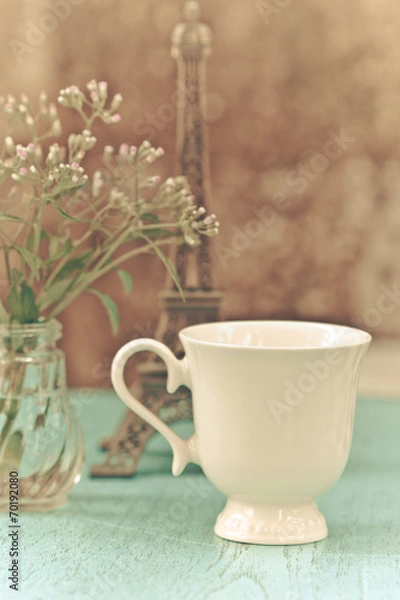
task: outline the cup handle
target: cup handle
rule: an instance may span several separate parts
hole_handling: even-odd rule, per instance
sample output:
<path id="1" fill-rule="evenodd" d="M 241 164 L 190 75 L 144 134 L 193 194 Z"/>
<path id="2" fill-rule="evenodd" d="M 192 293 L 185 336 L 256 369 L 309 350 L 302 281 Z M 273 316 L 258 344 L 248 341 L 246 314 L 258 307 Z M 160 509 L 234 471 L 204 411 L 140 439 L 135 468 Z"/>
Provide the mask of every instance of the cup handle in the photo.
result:
<path id="1" fill-rule="evenodd" d="M 186 356 L 181 360 L 177 359 L 167 346 L 155 340 L 146 338 L 132 341 L 123 346 L 117 353 L 114 358 L 111 369 L 111 378 L 115 391 L 128 407 L 165 437 L 171 446 L 173 453 L 172 473 L 176 476 L 180 475 L 189 462 L 199 464 L 195 441 L 195 434 L 186 441 L 181 438 L 158 417 L 133 396 L 127 387 L 124 378 L 124 371 L 126 363 L 131 356 L 140 351 L 151 351 L 158 355 L 166 364 L 168 373 L 167 382 L 167 391 L 172 394 L 181 384 L 191 388 L 191 380 L 189 364 Z"/>

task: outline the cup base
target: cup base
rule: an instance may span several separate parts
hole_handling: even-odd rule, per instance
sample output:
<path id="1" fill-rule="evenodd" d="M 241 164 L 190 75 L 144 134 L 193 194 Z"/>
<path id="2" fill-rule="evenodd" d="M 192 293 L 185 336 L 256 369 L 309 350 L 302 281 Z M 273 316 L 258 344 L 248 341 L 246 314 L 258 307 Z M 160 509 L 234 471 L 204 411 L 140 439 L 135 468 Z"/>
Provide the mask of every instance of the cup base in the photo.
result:
<path id="1" fill-rule="evenodd" d="M 286 505 L 282 506 L 247 502 L 245 501 L 229 500 L 217 519 L 214 531 L 220 537 L 232 541 L 254 544 L 275 545 L 288 545 L 309 543 L 319 541 L 327 537 L 328 532 L 325 520 L 315 503 Z"/>

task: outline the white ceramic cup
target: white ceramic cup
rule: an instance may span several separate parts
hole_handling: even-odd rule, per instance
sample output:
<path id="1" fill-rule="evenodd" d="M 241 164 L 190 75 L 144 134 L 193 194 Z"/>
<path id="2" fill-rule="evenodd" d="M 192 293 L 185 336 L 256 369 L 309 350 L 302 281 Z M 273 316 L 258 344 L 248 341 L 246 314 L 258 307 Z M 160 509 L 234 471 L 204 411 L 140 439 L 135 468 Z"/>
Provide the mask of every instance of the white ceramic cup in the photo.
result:
<path id="1" fill-rule="evenodd" d="M 273 321 L 238 321 L 196 325 L 183 329 L 179 334 L 186 356 L 179 361 L 164 344 L 151 339 L 134 340 L 122 347 L 115 357 L 112 366 L 112 382 L 117 393 L 129 408 L 150 424 L 167 439 L 173 450 L 173 475 L 179 475 L 189 461 L 200 464 L 207 478 L 229 498 L 215 525 L 215 534 L 229 540 L 261 544 L 295 544 L 319 541 L 327 536 L 326 522 L 315 504 L 315 498 L 330 488 L 341 475 L 347 462 L 351 443 L 357 386 L 361 363 L 372 337 L 364 331 L 337 325 L 307 322 Z M 182 384 L 192 390 L 195 434 L 188 440 L 183 440 L 155 415 L 134 398 L 124 382 L 123 372 L 127 360 L 138 351 L 152 351 L 165 361 L 168 371 L 167 389 L 171 394 Z"/>

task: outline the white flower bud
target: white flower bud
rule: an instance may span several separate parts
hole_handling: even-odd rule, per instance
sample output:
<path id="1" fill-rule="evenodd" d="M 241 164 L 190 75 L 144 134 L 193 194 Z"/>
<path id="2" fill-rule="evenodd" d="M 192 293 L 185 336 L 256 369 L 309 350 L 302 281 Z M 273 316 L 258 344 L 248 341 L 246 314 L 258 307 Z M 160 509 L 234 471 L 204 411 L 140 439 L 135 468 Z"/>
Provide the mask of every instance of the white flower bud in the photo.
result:
<path id="1" fill-rule="evenodd" d="M 7 136 L 5 139 L 5 143 L 6 149 L 9 154 L 14 154 L 15 150 L 15 144 L 11 136 Z"/>
<path id="2" fill-rule="evenodd" d="M 103 154 L 103 159 L 105 163 L 110 163 L 114 150 L 114 149 L 112 146 L 108 145 L 104 147 Z"/>
<path id="3" fill-rule="evenodd" d="M 111 112 L 115 112 L 120 106 L 122 102 L 123 98 L 121 94 L 120 93 L 116 93 L 118 94 L 114 95 L 111 105 Z"/>
<path id="4" fill-rule="evenodd" d="M 57 117 L 57 109 L 54 103 L 51 103 L 49 107 L 49 114 L 52 119 L 56 119 Z"/>
<path id="5" fill-rule="evenodd" d="M 75 134 L 70 134 L 67 141 L 69 150 L 73 154 L 77 148 L 78 136 Z"/>
<path id="6" fill-rule="evenodd" d="M 94 174 L 93 178 L 92 193 L 95 198 L 99 195 L 102 185 L 103 187 L 103 182 L 102 175 L 100 171 L 96 171 Z"/>
<path id="7" fill-rule="evenodd" d="M 89 91 L 89 92 L 96 91 L 97 89 L 97 84 L 96 80 L 92 79 L 86 86 Z"/>
<path id="8" fill-rule="evenodd" d="M 97 141 L 97 138 L 93 136 L 88 137 L 84 138 L 82 145 L 82 149 L 85 153 L 86 152 L 92 149 L 95 145 Z"/>
<path id="9" fill-rule="evenodd" d="M 42 159 L 43 153 L 42 149 L 40 145 L 38 145 L 35 147 L 34 154 L 34 158 L 37 163 L 40 163 Z"/>
<path id="10" fill-rule="evenodd" d="M 100 81 L 98 85 L 98 91 L 100 99 L 104 102 L 106 101 L 107 97 L 107 89 L 108 87 L 107 82 L 103 81 Z"/>
<path id="11" fill-rule="evenodd" d="M 62 128 L 61 123 L 59 119 L 58 119 L 53 122 L 51 132 L 53 135 L 58 137 L 59 136 L 62 134 Z"/>

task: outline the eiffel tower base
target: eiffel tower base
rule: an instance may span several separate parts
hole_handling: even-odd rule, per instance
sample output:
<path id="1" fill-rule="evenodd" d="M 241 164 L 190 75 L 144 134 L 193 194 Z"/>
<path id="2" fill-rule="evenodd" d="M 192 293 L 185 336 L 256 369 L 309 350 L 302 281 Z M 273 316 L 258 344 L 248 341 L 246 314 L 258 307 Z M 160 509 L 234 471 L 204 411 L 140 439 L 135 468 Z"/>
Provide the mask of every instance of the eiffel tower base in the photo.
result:
<path id="1" fill-rule="evenodd" d="M 177 291 L 171 290 L 160 293 L 163 310 L 160 320 L 160 333 L 158 337 L 179 356 L 183 353 L 177 333 L 185 327 L 193 324 L 216 321 L 219 319 L 219 306 L 223 295 L 216 291 L 185 291 L 185 303 Z M 115 434 L 102 442 L 101 447 L 107 451 L 107 456 L 104 462 L 91 468 L 92 477 L 131 477 L 136 473 L 139 461 L 147 442 L 156 431 L 131 411 L 128 411 Z M 154 359 L 142 364 L 138 369 L 140 387 L 138 396 L 143 404 L 168 424 L 192 419 L 192 410 L 191 393 L 187 388 L 181 387 L 172 396 L 166 392 L 167 371 L 164 364 L 158 359 Z"/>

